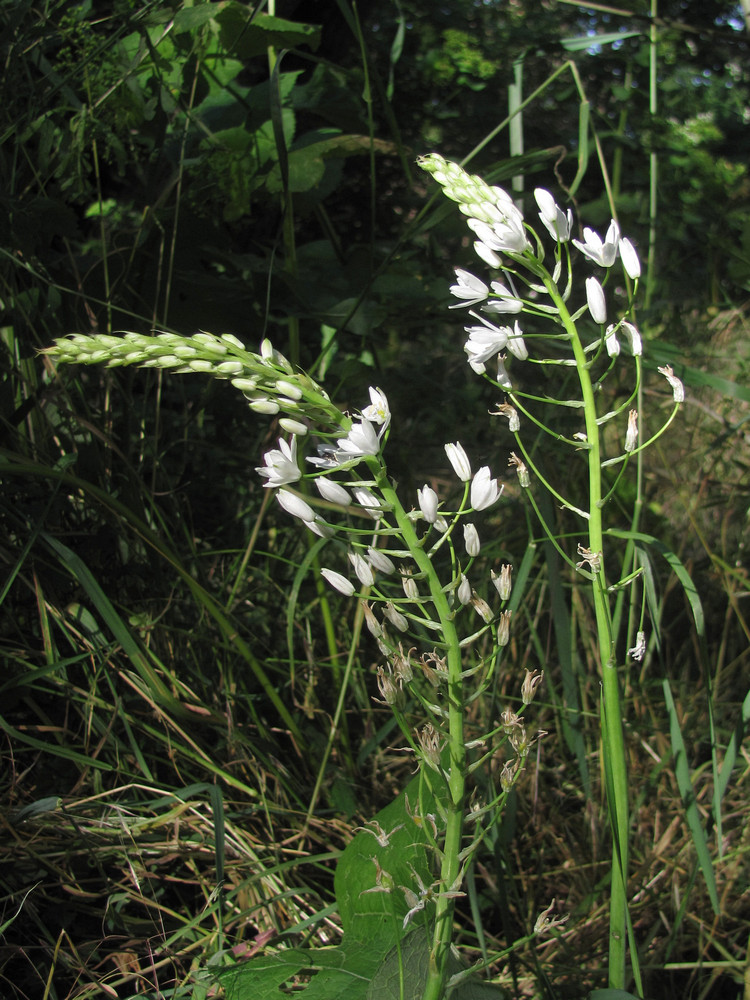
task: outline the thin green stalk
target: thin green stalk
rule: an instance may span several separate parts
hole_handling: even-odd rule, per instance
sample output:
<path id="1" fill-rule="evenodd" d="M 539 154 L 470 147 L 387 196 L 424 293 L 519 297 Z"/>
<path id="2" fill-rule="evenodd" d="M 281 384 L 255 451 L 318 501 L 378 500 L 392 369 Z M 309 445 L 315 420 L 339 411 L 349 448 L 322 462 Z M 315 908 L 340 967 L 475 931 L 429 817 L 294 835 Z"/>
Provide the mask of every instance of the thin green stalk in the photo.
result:
<path id="1" fill-rule="evenodd" d="M 465 804 L 465 785 L 466 751 L 464 739 L 464 710 L 461 646 L 448 601 L 436 571 L 418 538 L 415 530 L 378 460 L 369 463 L 383 498 L 390 504 L 403 539 L 429 587 L 430 598 L 441 623 L 447 669 L 449 770 L 447 779 L 448 793 L 445 836 L 441 857 L 440 890 L 436 899 L 435 923 L 426 984 L 421 1000 L 439 1000 L 443 997 L 447 975 L 453 922 L 454 900 L 448 893 L 453 890 L 459 880 L 461 864 L 459 858 L 461 850 Z"/>
<path id="2" fill-rule="evenodd" d="M 596 623 L 602 682 L 603 722 L 602 746 L 608 758 L 604 763 L 611 773 L 611 794 L 608 801 L 613 838 L 611 877 L 609 958 L 608 980 L 610 987 L 624 989 L 626 976 L 628 838 L 629 817 L 627 769 L 618 678 L 610 611 L 607 599 L 603 551 L 601 447 L 595 397 L 585 353 L 577 329 L 557 288 L 547 273 L 541 276 L 547 290 L 558 309 L 561 320 L 569 335 L 578 373 L 584 409 L 586 431 L 589 484 L 588 548 L 601 556 L 600 569 L 593 574 L 592 591 Z"/>

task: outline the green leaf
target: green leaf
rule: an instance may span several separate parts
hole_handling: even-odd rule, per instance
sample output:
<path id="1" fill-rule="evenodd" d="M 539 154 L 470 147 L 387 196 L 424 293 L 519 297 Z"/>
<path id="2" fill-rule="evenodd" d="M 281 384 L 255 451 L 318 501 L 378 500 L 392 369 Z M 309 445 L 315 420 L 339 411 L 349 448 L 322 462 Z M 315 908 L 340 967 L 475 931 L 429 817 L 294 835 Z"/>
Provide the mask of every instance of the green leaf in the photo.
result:
<path id="1" fill-rule="evenodd" d="M 406 810 L 406 798 L 408 794 L 410 809 L 415 810 L 420 797 L 420 777 L 415 777 L 401 795 L 381 811 L 360 831 L 343 852 L 334 876 L 334 886 L 344 933 L 366 940 L 375 931 L 390 927 L 391 935 L 390 945 L 394 945 L 403 934 L 402 926 L 408 907 L 401 886 L 415 888 L 415 870 L 427 885 L 432 881 L 427 854 L 428 836 Z M 436 804 L 422 784 L 423 812 L 437 814 Z M 380 883 L 385 884 L 389 875 L 393 887 L 390 892 L 376 891 L 379 870 L 383 873 Z M 377 837 L 381 829 L 387 837 L 386 847 L 380 844 Z"/>
<path id="2" fill-rule="evenodd" d="M 287 990 L 280 989 L 290 980 L 298 976 L 311 977 L 303 995 L 305 1000 L 365 1000 L 369 985 L 387 948 L 387 942 L 375 936 L 366 941 L 353 940 L 345 935 L 338 947 L 313 950 L 292 949 L 250 960 L 240 967 L 224 971 L 219 975 L 227 1000 L 278 1000 L 289 995 Z"/>
<path id="3" fill-rule="evenodd" d="M 321 36 L 321 27 L 290 21 L 264 14 L 255 14 L 253 9 L 237 2 L 230 2 L 217 7 L 216 20 L 220 26 L 220 34 L 222 42 L 233 56 L 244 59 L 266 54 L 269 46 L 278 50 L 305 46 L 314 51 L 319 47 Z"/>

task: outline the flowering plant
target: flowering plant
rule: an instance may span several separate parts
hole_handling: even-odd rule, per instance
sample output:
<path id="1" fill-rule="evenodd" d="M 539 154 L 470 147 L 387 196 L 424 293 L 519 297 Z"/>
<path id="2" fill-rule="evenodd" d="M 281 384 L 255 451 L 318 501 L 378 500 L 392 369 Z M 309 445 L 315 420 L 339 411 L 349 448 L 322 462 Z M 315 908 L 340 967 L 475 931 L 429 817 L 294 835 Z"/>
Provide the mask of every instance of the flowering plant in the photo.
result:
<path id="1" fill-rule="evenodd" d="M 228 381 L 245 395 L 252 410 L 275 416 L 285 434 L 256 470 L 283 510 L 314 535 L 330 540 L 331 564 L 320 571 L 333 590 L 359 600 L 362 617 L 382 657 L 374 675 L 380 702 L 391 709 L 419 772 L 404 794 L 359 831 L 338 865 L 337 894 L 349 959 L 357 954 L 357 976 L 374 984 L 387 971 L 389 950 L 409 947 L 420 959 L 419 995 L 425 1000 L 439 1000 L 449 988 L 458 997 L 471 970 L 456 969 L 451 957 L 455 906 L 474 853 L 495 824 L 533 746 L 545 733 L 529 733 L 520 712 L 508 708 L 482 732 L 466 735 L 466 709 L 489 689 L 505 656 L 514 611 L 522 596 L 514 590 L 511 563 L 488 575 L 482 563 L 482 513 L 502 504 L 503 486 L 490 466 L 475 467 L 460 441 L 444 445 L 460 498 L 454 508 L 427 482 L 411 497 L 402 496 L 389 476 L 385 456 L 392 415 L 384 391 L 371 386 L 369 403 L 353 416 L 340 410 L 314 380 L 296 369 L 266 340 L 257 355 L 232 336 L 127 333 L 124 337 L 78 335 L 60 340 L 47 353 L 62 362 L 157 367 L 181 373 L 207 373 Z M 507 422 L 507 464 L 516 472 L 519 491 L 570 570 L 589 582 L 595 612 L 602 686 L 602 744 L 613 836 L 610 983 L 623 985 L 627 942 L 628 796 L 617 665 L 619 639 L 612 615 L 603 512 L 628 463 L 671 423 L 684 393 L 671 369 L 663 369 L 675 403 L 663 427 L 646 442 L 640 440 L 637 407 L 643 377 L 641 339 L 633 322 L 632 300 L 641 270 L 636 251 L 613 220 L 604 239 L 585 228 L 583 241 L 572 240 L 573 215 L 559 207 L 549 191 L 537 189 L 541 237 L 507 193 L 434 154 L 419 161 L 466 217 L 478 259 L 492 271 L 487 280 L 457 267 L 452 309 L 468 311 L 465 351 L 470 368 L 502 395 L 492 415 Z M 580 430 L 567 438 L 537 413 L 541 399 L 522 387 L 524 365 L 575 369 L 579 391 L 575 399 L 553 401 L 580 413 Z M 524 439 L 523 424 L 532 426 L 579 463 L 587 484 L 587 502 L 567 498 L 547 480 Z M 574 522 L 575 553 L 567 552 L 543 514 L 538 495 L 546 490 Z M 601 391 L 617 364 L 627 359 L 633 370 L 632 392 L 612 410 L 601 412 Z M 487 780 L 482 800 L 470 778 L 503 747 L 507 749 L 497 787 Z M 611 323 L 613 272 L 618 263 L 631 290 L 618 318 Z M 544 675 L 534 669 L 519 684 L 523 708 L 531 704 Z M 615 424 L 622 447 L 605 455 L 602 431 Z M 643 609 L 631 658 L 641 658 L 646 648 Z M 535 935 L 560 924 L 548 907 L 536 922 Z M 589 269 L 582 291 L 574 281 L 574 263 Z M 605 491 L 603 471 L 617 468 L 615 484 Z M 317 441 L 302 460 L 307 436 Z"/>

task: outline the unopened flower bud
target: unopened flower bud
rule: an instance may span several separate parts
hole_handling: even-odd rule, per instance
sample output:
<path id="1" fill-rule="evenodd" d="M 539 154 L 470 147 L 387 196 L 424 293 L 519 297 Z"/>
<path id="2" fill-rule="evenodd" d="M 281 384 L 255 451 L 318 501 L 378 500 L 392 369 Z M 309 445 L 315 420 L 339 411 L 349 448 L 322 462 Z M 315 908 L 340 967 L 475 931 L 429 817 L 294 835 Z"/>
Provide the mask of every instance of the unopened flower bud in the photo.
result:
<path id="1" fill-rule="evenodd" d="M 371 565 L 357 552 L 349 552 L 348 557 L 359 580 L 365 587 L 371 587 L 374 583 L 374 576 Z"/>
<path id="2" fill-rule="evenodd" d="M 317 490 L 324 499 L 342 506 L 347 506 L 351 504 L 352 498 L 346 489 L 342 486 L 334 481 L 324 477 L 319 477 L 314 480 Z"/>
<path id="3" fill-rule="evenodd" d="M 473 523 L 467 523 L 463 526 L 465 549 L 470 558 L 477 557 L 480 553 L 481 549 L 481 545 L 476 527 Z"/>
<path id="4" fill-rule="evenodd" d="M 634 280 L 640 277 L 641 273 L 641 267 L 637 252 L 629 239 L 625 238 L 621 238 L 619 242 L 619 251 L 622 264 L 627 275 Z"/>
<path id="5" fill-rule="evenodd" d="M 465 606 L 470 603 L 472 596 L 472 589 L 468 579 L 463 573 L 461 577 L 459 585 L 457 589 L 457 596 L 460 603 Z"/>
<path id="6" fill-rule="evenodd" d="M 394 563 L 383 551 L 372 547 L 368 547 L 367 551 L 370 564 L 380 572 L 386 575 L 393 574 L 396 570 Z"/>
<path id="7" fill-rule="evenodd" d="M 590 313 L 595 323 L 602 324 L 606 322 L 607 314 L 605 294 L 602 286 L 596 277 L 591 276 L 586 279 L 586 292 L 588 305 Z"/>
<path id="8" fill-rule="evenodd" d="M 315 518 L 315 513 L 309 505 L 300 497 L 284 489 L 281 489 L 277 491 L 276 497 L 281 507 L 289 513 L 298 518 L 306 522 L 312 522 Z"/>
<path id="9" fill-rule="evenodd" d="M 326 579 L 329 584 L 345 596 L 351 596 L 355 593 L 355 588 L 347 578 L 335 571 L 323 567 L 320 571 L 321 575 Z"/>
<path id="10" fill-rule="evenodd" d="M 417 492 L 419 507 L 426 521 L 433 525 L 437 519 L 438 497 L 436 492 L 430 486 L 426 485 Z"/>
<path id="11" fill-rule="evenodd" d="M 416 582 L 410 574 L 402 571 L 402 584 L 405 596 L 411 600 L 415 600 L 419 597 L 419 593 Z"/>
<path id="12" fill-rule="evenodd" d="M 454 443 L 449 443 L 445 445 L 445 452 L 458 478 L 463 482 L 467 482 L 471 477 L 471 467 L 467 454 L 459 442 Z"/>
<path id="13" fill-rule="evenodd" d="M 386 603 L 383 614 L 393 626 L 403 633 L 408 629 L 408 622 L 405 616 L 397 610 L 391 601 Z"/>

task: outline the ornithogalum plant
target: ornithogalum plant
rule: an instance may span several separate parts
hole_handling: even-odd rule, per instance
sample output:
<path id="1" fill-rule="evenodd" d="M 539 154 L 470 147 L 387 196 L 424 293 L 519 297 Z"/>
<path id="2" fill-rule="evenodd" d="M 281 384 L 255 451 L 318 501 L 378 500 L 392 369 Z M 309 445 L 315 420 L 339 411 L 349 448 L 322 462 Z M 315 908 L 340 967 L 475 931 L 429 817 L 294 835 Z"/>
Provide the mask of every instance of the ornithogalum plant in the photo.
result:
<path id="1" fill-rule="evenodd" d="M 382 658 L 375 675 L 380 701 L 392 711 L 419 769 L 407 792 L 362 828 L 342 856 L 335 882 L 344 935 L 340 949 L 286 952 L 243 965 L 243 978 L 276 968 L 279 984 L 301 969 L 318 969 L 305 991 L 310 1000 L 335 995 L 392 997 L 421 995 L 424 1000 L 468 996 L 475 987 L 452 955 L 455 901 L 464 894 L 464 876 L 477 849 L 498 817 L 533 745 L 544 734 L 527 731 L 521 712 L 508 708 L 482 732 L 465 733 L 467 709 L 490 689 L 504 660 L 514 603 L 511 564 L 486 575 L 478 514 L 503 503 L 501 486 L 488 465 L 476 470 L 459 440 L 444 446 L 461 498 L 451 510 L 428 483 L 411 496 L 401 496 L 388 474 L 384 454 L 392 421 L 387 397 L 378 387 L 370 388 L 370 400 L 355 417 L 341 411 L 315 381 L 295 368 L 266 341 L 257 355 L 232 336 L 125 333 L 124 337 L 75 335 L 58 341 L 47 353 L 63 363 L 133 364 L 224 378 L 245 395 L 253 411 L 275 415 L 285 434 L 256 470 L 283 509 L 313 534 L 330 540 L 330 566 L 320 571 L 332 588 L 357 600 Z M 478 259 L 492 272 L 486 280 L 459 268 L 450 292 L 467 315 L 465 351 L 472 370 L 498 390 L 495 412 L 507 429 L 502 458 L 516 471 L 520 492 L 566 563 L 588 583 L 595 613 L 602 692 L 602 748 L 612 832 L 610 985 L 625 986 L 627 946 L 628 790 L 617 665 L 621 640 L 613 623 L 612 596 L 623 580 L 608 583 L 606 504 L 615 487 L 604 488 L 606 468 L 620 466 L 615 480 L 650 442 L 640 441 L 637 405 L 642 381 L 641 339 L 633 321 L 632 300 L 641 270 L 636 251 L 613 220 L 604 239 L 586 228 L 581 241 L 571 239 L 572 219 L 545 189 L 535 191 L 541 227 L 535 231 L 507 193 L 434 154 L 419 162 L 467 217 Z M 551 448 L 568 450 L 586 482 L 585 502 L 571 500 L 545 479 L 524 439 L 523 426 L 546 437 Z M 516 374 L 525 364 L 576 374 L 574 398 L 539 397 L 519 387 Z M 630 396 L 611 409 L 605 406 L 607 379 L 623 363 L 632 371 Z M 545 490 L 574 523 L 562 533 L 544 519 L 539 497 Z M 579 414 L 579 428 L 568 435 L 542 417 L 551 404 Z M 619 316 L 609 323 L 615 268 L 628 288 Z M 523 707 L 529 706 L 544 675 L 534 669 L 519 682 Z M 683 396 L 682 383 L 665 367 L 675 406 L 658 434 L 671 422 Z M 474 778 L 505 748 L 497 782 Z M 640 659 L 646 646 L 642 611 L 637 638 L 628 655 Z M 537 920 L 536 935 L 560 922 L 548 908 Z M 602 430 L 613 423 L 618 432 L 606 436 L 615 453 L 604 454 Z M 631 938 L 630 953 L 638 985 L 637 954 Z M 574 264 L 584 270 L 585 281 L 574 281 Z M 298 489 L 302 479 L 311 480 L 313 491 Z"/>

